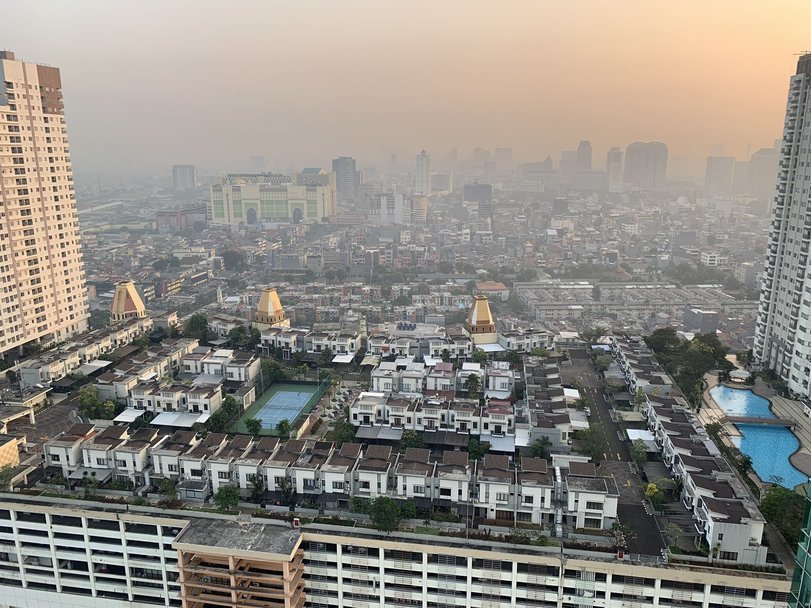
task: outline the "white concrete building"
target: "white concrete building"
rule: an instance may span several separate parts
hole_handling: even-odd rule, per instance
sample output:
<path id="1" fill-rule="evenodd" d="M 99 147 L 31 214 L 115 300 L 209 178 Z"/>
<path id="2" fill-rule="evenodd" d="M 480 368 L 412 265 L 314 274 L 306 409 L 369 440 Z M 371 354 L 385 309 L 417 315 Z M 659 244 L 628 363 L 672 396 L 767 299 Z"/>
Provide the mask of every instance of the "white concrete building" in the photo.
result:
<path id="1" fill-rule="evenodd" d="M 63 106 L 61 76 L 58 68 L 17 60 L 11 51 L 0 51 L 0 290 L 3 294 L 3 305 L 0 309 L 0 357 L 10 356 L 12 350 L 30 344 L 46 345 L 65 340 L 87 330 L 89 313 L 69 146 Z"/>
<path id="2" fill-rule="evenodd" d="M 811 176 L 811 152 L 807 144 L 811 129 L 811 102 L 807 99 L 811 88 L 811 53 L 799 57 L 796 72 L 790 80 L 776 189 L 772 206 L 772 224 L 763 276 L 754 343 L 755 357 L 787 382 L 790 391 L 807 399 L 811 395 L 811 325 L 806 320 L 811 311 L 806 295 L 809 288 L 808 258 L 811 245 L 811 229 L 805 223 L 805 209 L 808 200 L 807 183 Z"/>

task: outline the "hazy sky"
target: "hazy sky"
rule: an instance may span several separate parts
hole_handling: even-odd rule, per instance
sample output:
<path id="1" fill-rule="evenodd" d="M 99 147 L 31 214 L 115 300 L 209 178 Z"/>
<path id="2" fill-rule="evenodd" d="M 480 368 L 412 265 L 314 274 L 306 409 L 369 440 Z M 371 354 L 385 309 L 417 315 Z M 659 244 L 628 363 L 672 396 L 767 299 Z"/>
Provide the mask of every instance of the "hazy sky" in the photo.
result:
<path id="1" fill-rule="evenodd" d="M 788 79 L 795 67 L 797 53 L 811 47 L 811 3 L 807 0 L 556 1 L 328 0 L 320 1 L 158 0 L 3 0 L 0 10 L 0 47 L 15 51 L 18 57 L 61 67 L 73 160 L 78 171 L 166 172 L 172 162 L 191 162 L 208 171 L 245 168 L 250 154 L 263 154 L 274 168 L 307 164 L 325 165 L 338 154 L 373 162 L 394 148 L 410 158 L 424 147 L 437 159 L 456 146 L 464 157 L 475 147 L 513 147 L 516 160 L 533 160 L 574 148 L 580 139 L 592 139 L 596 165 L 603 165 L 607 147 L 639 140 L 660 140 L 669 144 L 672 156 L 705 157 L 713 144 L 724 144 L 727 153 L 744 157 L 747 147 L 767 147 L 781 133 Z"/>

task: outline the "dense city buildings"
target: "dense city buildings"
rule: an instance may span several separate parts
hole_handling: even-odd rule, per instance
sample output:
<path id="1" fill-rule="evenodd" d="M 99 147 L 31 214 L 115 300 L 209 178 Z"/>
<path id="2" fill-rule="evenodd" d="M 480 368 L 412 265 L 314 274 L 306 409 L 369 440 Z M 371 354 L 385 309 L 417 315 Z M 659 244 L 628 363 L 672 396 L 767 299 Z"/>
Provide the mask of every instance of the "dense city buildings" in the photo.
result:
<path id="1" fill-rule="evenodd" d="M 340 110 L 385 92 L 385 81 L 362 98 L 340 97 L 345 75 L 330 82 L 329 113 L 315 112 L 324 95 L 304 96 L 299 74 L 323 89 L 321 71 L 293 52 L 283 91 L 272 78 L 274 98 L 262 98 L 263 79 L 200 63 L 235 95 L 251 93 L 228 118 L 227 130 L 237 138 L 241 114 L 262 103 L 264 119 L 249 118 L 252 138 L 230 154 L 222 136 L 214 153 L 182 130 L 162 147 L 157 174 L 82 176 L 79 202 L 75 203 L 57 69 L 19 62 L 3 51 L 0 62 L 0 607 L 366 608 L 370 606 L 425 608 L 808 608 L 809 512 L 797 529 L 811 469 L 811 340 L 806 225 L 811 54 L 802 56 L 790 87 L 783 142 L 771 149 L 772 134 L 751 150 L 734 141 L 695 142 L 696 158 L 684 157 L 685 142 L 668 130 L 668 143 L 633 142 L 607 127 L 543 133 L 527 121 L 526 141 L 498 139 L 480 124 L 443 146 L 427 112 L 411 113 L 426 130 L 376 143 L 377 153 L 332 128 L 363 129 Z M 469 76 L 496 100 L 513 89 Z M 206 139 L 219 124 L 187 121 Z M 780 157 L 772 217 L 765 209 Z M 525 96 L 537 116 L 550 115 L 540 99 Z M 435 113 L 445 106 L 416 88 Z M 200 165 L 173 165 L 171 159 L 194 158 Z M 171 103 L 149 117 L 158 125 Z M 636 125 L 634 137 L 658 137 Z M 507 134 L 509 111 L 497 117 Z"/>
<path id="2" fill-rule="evenodd" d="M 16 357 L 25 346 L 44 345 L 64 340 L 87 329 L 88 305 L 70 154 L 62 95 L 61 75 L 58 68 L 17 60 L 12 52 L 3 50 L 0 54 L 0 291 L 3 295 L 0 305 L 0 357 Z"/>
<path id="3" fill-rule="evenodd" d="M 756 356 L 764 365 L 773 370 L 785 381 L 792 392 L 805 397 L 811 396 L 811 368 L 808 361 L 811 356 L 811 330 L 806 319 L 811 313 L 811 305 L 806 297 L 809 286 L 808 269 L 809 247 L 811 243 L 811 227 L 806 223 L 805 207 L 808 196 L 806 182 L 811 176 L 811 154 L 806 142 L 811 130 L 811 105 L 807 99 L 811 84 L 811 53 L 799 57 L 796 73 L 790 78 L 778 179 L 772 207 L 772 222 L 764 270 L 754 346 Z"/>

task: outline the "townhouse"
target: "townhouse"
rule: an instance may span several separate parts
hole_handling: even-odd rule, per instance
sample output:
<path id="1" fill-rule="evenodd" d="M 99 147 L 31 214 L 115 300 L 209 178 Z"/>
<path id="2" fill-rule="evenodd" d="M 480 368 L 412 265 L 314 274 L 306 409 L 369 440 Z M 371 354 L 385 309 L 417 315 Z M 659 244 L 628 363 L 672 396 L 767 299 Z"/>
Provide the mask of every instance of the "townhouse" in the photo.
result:
<path id="1" fill-rule="evenodd" d="M 22 387 L 33 387 L 39 384 L 47 384 L 59 380 L 72 373 L 76 372 L 84 365 L 97 361 L 100 356 L 110 354 L 116 349 L 131 343 L 135 339 L 149 332 L 152 328 L 152 320 L 148 317 L 134 319 L 77 337 L 58 349 L 50 351 L 34 359 L 29 360 L 20 365 L 19 374 Z"/>
<path id="2" fill-rule="evenodd" d="M 736 563 L 765 564 L 767 547 L 764 543 L 764 529 L 765 521 L 748 489 L 727 462 L 682 397 L 647 396 L 643 405 L 643 415 L 662 455 L 662 460 L 681 485 L 684 505 L 691 512 L 695 529 L 702 545 L 717 559 Z"/>

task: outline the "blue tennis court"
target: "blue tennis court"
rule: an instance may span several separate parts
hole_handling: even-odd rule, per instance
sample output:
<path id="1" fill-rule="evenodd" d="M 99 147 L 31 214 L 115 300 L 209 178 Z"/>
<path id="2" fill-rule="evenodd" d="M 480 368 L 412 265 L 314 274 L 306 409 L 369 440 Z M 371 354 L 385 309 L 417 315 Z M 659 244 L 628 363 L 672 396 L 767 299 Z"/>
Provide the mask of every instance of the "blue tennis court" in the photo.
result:
<path id="1" fill-rule="evenodd" d="M 243 423 L 250 418 L 256 418 L 262 422 L 263 434 L 271 434 L 276 428 L 280 421 L 285 420 L 293 424 L 302 412 L 308 412 L 315 404 L 323 391 L 319 391 L 319 386 L 315 384 L 293 384 L 279 383 L 272 386 L 249 407 L 234 426 L 234 430 L 238 432 L 248 432 Z"/>

